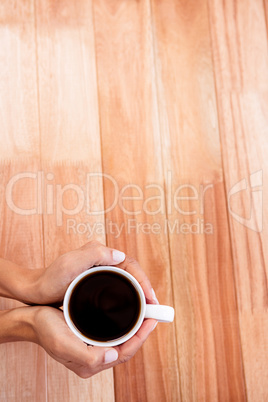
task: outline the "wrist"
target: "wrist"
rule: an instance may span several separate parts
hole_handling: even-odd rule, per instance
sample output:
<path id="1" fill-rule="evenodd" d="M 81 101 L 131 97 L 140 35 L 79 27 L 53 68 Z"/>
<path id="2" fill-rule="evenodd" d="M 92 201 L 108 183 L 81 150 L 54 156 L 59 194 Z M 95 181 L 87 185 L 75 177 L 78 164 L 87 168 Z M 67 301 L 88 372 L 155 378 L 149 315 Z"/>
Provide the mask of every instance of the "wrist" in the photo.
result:
<path id="1" fill-rule="evenodd" d="M 45 269 L 34 269 L 32 274 L 27 283 L 26 288 L 24 291 L 24 295 L 25 299 L 24 303 L 28 304 L 39 305 L 46 303 L 43 299 L 42 284 L 42 279 Z"/>
<path id="2" fill-rule="evenodd" d="M 28 341 L 38 343 L 38 341 L 34 325 L 35 317 L 38 307 L 20 307 L 15 309 L 0 311 L 0 343 L 19 341 Z"/>
<path id="3" fill-rule="evenodd" d="M 19 283 L 18 284 L 15 297 L 14 298 L 26 304 L 42 304 L 41 287 L 41 281 L 40 279 L 45 269 L 28 269 L 24 277 L 23 282 Z"/>
<path id="4" fill-rule="evenodd" d="M 31 269 L 20 266 L 10 261 L 0 258 L 0 296 L 15 299 L 24 303 L 29 304 L 35 304 L 40 303 L 39 300 L 40 293 L 39 286 L 39 278 L 43 275 L 44 269 Z"/>

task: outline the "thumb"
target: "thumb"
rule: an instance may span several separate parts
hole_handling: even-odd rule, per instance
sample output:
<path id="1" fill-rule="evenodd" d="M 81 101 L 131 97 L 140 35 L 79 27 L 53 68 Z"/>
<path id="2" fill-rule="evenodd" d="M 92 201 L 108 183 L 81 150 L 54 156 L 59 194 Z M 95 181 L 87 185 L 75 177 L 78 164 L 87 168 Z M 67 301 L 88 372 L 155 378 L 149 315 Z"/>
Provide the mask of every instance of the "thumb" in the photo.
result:
<path id="1" fill-rule="evenodd" d="M 55 359 L 63 364 L 68 368 L 73 371 L 78 375 L 83 378 L 87 378 L 105 369 L 113 366 L 118 359 L 118 353 L 115 348 L 107 347 L 106 348 L 87 345 L 81 341 L 76 338 L 74 334 L 72 334 L 72 339 L 71 343 L 69 337 L 65 339 L 63 337 L 60 345 L 63 352 L 50 355 Z"/>
<path id="2" fill-rule="evenodd" d="M 92 374 L 92 373 L 96 373 L 106 368 L 108 368 L 114 365 L 118 358 L 118 353 L 116 349 L 115 348 L 111 348 L 95 347 L 97 346 L 92 347 L 88 345 L 87 347 L 88 353 L 84 355 L 84 362 L 82 363 L 84 367 L 84 369 Z"/>
<path id="3" fill-rule="evenodd" d="M 87 268 L 98 265 L 117 265 L 125 260 L 125 253 L 115 249 L 109 248 L 97 241 L 92 241 L 87 243 L 78 250 L 81 251 L 79 254 L 79 262 Z"/>

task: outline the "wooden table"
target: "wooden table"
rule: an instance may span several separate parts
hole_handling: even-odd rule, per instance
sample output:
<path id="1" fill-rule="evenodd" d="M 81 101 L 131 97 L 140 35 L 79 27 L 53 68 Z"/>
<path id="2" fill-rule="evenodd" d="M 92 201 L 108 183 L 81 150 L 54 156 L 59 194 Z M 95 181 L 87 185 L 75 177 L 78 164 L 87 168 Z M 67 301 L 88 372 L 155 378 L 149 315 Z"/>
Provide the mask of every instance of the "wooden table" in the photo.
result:
<path id="1" fill-rule="evenodd" d="M 268 401 L 268 300 L 267 283 L 268 109 L 267 0 L 64 0 L 7 0 L 0 3 L 0 166 L 1 256 L 32 268 L 47 266 L 58 256 L 93 239 L 98 239 L 136 258 L 149 276 L 160 303 L 174 305 L 176 314 L 174 324 L 160 324 L 136 356 L 128 363 L 103 372 L 88 380 L 82 380 L 53 360 L 38 346 L 26 343 L 8 344 L 0 346 L 0 401 L 106 401 L 127 402 L 156 401 Z M 17 302 L 1 299 L 1 309 L 17 306 Z"/>

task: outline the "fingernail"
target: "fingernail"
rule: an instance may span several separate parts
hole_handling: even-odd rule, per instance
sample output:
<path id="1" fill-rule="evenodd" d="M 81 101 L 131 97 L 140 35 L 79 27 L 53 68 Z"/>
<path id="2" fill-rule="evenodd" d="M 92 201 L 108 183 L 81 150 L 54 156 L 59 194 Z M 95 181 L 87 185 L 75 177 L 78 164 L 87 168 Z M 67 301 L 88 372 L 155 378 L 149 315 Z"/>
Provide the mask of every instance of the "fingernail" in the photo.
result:
<path id="1" fill-rule="evenodd" d="M 158 320 L 154 325 L 151 331 L 152 332 L 156 327 L 158 323 Z"/>
<path id="2" fill-rule="evenodd" d="M 104 363 L 106 364 L 116 361 L 118 358 L 118 353 L 115 349 L 112 349 L 108 350 L 105 354 L 105 358 Z"/>
<path id="3" fill-rule="evenodd" d="M 113 253 L 113 260 L 115 263 L 119 263 L 124 261 L 125 259 L 125 253 L 117 250 L 113 250 L 112 255 Z"/>
<path id="4" fill-rule="evenodd" d="M 151 288 L 151 293 L 153 297 L 153 299 L 158 305 L 159 303 L 159 302 L 156 296 L 155 292 L 153 288 Z"/>

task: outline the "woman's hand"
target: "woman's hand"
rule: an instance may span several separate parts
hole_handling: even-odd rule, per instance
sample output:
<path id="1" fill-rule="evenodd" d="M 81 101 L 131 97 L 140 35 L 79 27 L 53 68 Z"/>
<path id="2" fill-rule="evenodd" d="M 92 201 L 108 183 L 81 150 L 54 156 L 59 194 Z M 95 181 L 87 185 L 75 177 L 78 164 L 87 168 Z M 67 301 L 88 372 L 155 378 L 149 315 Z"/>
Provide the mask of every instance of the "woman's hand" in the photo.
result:
<path id="1" fill-rule="evenodd" d="M 76 276 L 94 266 L 103 265 L 117 265 L 125 259 L 125 253 L 107 247 L 96 241 L 93 241 L 86 244 L 80 248 L 69 252 L 58 257 L 48 268 L 44 269 L 36 282 L 34 287 L 33 302 L 37 304 L 49 304 L 62 303 L 64 295 L 69 285 Z"/>
<path id="2" fill-rule="evenodd" d="M 67 253 L 59 257 L 46 269 L 31 269 L 23 268 L 9 261 L 0 258 L 0 296 L 12 298 L 28 304 L 51 305 L 61 305 L 66 291 L 69 285 L 76 276 L 88 269 L 94 266 L 101 265 L 115 265 L 127 271 L 137 279 L 141 286 L 149 303 L 158 303 L 148 278 L 137 262 L 120 251 L 107 247 L 96 241 L 91 241 L 78 249 Z"/>
<path id="3" fill-rule="evenodd" d="M 156 321 L 152 319 L 145 320 L 139 330 L 130 340 L 119 346 L 114 348 L 108 347 L 96 347 L 88 346 L 74 335 L 65 322 L 62 311 L 52 307 L 46 306 L 28 306 L 5 311 L 0 311 L 0 343 L 19 341 L 30 341 L 38 344 L 43 347 L 50 356 L 78 375 L 83 378 L 87 378 L 103 370 L 114 366 L 130 359 L 142 345 L 156 325 Z"/>
<path id="4" fill-rule="evenodd" d="M 145 320 L 137 333 L 130 340 L 119 346 L 114 348 L 108 347 L 95 347 L 87 345 L 75 336 L 65 322 L 62 311 L 52 307 L 42 306 L 26 307 L 32 315 L 30 322 L 35 333 L 35 337 L 34 341 L 44 348 L 50 356 L 78 375 L 83 378 L 87 378 L 103 370 L 114 366 L 120 363 L 128 361 L 134 355 L 144 342 L 155 327 L 156 321 L 152 319 Z"/>
<path id="5" fill-rule="evenodd" d="M 96 241 L 92 241 L 78 249 L 67 253 L 56 259 L 47 269 L 43 270 L 33 285 L 32 292 L 31 302 L 37 304 L 61 304 L 65 293 L 69 285 L 76 276 L 88 269 L 94 266 L 103 265 L 116 265 L 132 274 L 138 280 L 144 291 L 147 300 L 152 303 L 158 303 L 148 278 L 137 262 L 133 259 L 127 256 L 122 252 L 107 247 Z"/>
<path id="6" fill-rule="evenodd" d="M 120 363 L 128 361 L 137 351 L 142 345 L 156 325 L 156 321 L 151 319 L 145 320 L 138 332 L 130 340 L 119 346 L 114 348 L 108 347 L 95 347 L 87 345 L 74 335 L 65 322 L 62 311 L 51 307 L 41 306 L 28 308 L 38 308 L 35 314 L 33 323 L 37 338 L 37 343 L 43 347 L 49 355 L 82 378 L 87 378 L 103 370 L 114 366 Z"/>

